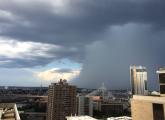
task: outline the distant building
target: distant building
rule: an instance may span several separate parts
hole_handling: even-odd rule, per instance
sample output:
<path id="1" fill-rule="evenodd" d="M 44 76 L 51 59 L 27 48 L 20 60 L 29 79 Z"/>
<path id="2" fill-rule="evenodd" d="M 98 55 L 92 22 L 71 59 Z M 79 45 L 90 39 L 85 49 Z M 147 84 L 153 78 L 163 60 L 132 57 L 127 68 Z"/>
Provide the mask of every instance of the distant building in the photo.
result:
<path id="1" fill-rule="evenodd" d="M 113 94 L 108 90 L 107 89 L 104 84 L 104 83 L 101 84 L 103 85 L 99 88 L 93 91 L 86 95 L 87 96 L 93 97 L 94 96 L 100 96 L 103 102 L 104 101 L 109 101 L 107 100 L 115 98 Z"/>
<path id="2" fill-rule="evenodd" d="M 158 75 L 159 85 L 159 89 L 161 96 L 165 96 L 165 68 L 161 68 L 157 71 Z"/>
<path id="3" fill-rule="evenodd" d="M 65 117 L 68 116 L 76 114 L 76 86 L 72 86 L 67 84 L 66 80 L 60 80 L 60 82 L 58 83 L 52 83 L 49 87 L 48 93 L 48 97 L 47 114 L 47 120 L 65 120 Z"/>
<path id="4" fill-rule="evenodd" d="M 84 115 L 93 116 L 93 102 L 91 97 L 79 96 L 77 96 L 77 113 L 80 117 L 80 115 Z"/>
<path id="5" fill-rule="evenodd" d="M 147 72 L 145 67 L 141 66 L 137 66 L 133 65 L 134 66 L 130 66 L 130 75 L 131 87 L 132 95 L 147 95 L 148 93 L 147 78 Z"/>
<path id="6" fill-rule="evenodd" d="M 18 112 L 17 107 L 15 103 L 0 103 L 0 120 L 21 120 Z"/>
<path id="7" fill-rule="evenodd" d="M 46 120 L 46 113 L 44 112 L 24 112 L 20 113 L 20 115 L 22 119 L 23 120 Z"/>
<path id="8" fill-rule="evenodd" d="M 102 98 L 101 96 L 92 96 L 91 99 L 92 97 L 93 105 L 93 110 L 101 111 L 99 110 L 101 110 L 101 106 Z"/>
<path id="9" fill-rule="evenodd" d="M 105 114 L 113 116 L 119 116 L 123 114 L 124 110 L 124 103 L 122 102 L 118 102 L 112 101 L 114 102 L 104 103 L 102 101 L 101 106 L 101 107 L 100 111 Z"/>
<path id="10" fill-rule="evenodd" d="M 0 86 L 0 89 L 3 89 L 1 90 L 5 89 L 5 86 Z"/>

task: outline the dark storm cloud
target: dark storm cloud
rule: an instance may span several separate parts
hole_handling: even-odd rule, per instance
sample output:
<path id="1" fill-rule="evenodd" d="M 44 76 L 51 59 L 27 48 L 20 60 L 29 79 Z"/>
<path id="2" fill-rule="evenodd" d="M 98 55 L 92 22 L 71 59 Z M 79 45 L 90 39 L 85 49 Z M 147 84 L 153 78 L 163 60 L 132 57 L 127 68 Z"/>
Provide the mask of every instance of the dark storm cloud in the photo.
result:
<path id="1" fill-rule="evenodd" d="M 160 67 L 164 66 L 165 57 L 164 55 L 165 35 L 165 31 L 157 32 L 151 29 L 151 27 L 147 25 L 133 24 L 129 24 L 122 26 L 115 26 L 111 28 L 101 37 L 104 41 L 95 42 L 87 47 L 86 59 L 83 65 L 83 68 L 81 72 L 79 81 L 72 81 L 74 82 L 82 87 L 89 87 L 98 88 L 103 81 L 108 89 L 130 89 L 129 67 L 131 64 L 147 66 L 149 85 L 149 89 L 157 89 L 158 87 L 156 70 Z"/>
<path id="2" fill-rule="evenodd" d="M 58 54 L 60 59 L 67 56 L 71 59 L 75 59 L 76 61 L 81 62 L 84 56 L 84 46 L 98 40 L 97 39 L 98 35 L 104 33 L 107 27 L 115 25 L 122 25 L 128 23 L 140 23 L 149 24 L 155 27 L 164 29 L 164 25 L 165 17 L 163 13 L 165 10 L 165 2 L 159 0 L 155 1 L 155 0 L 138 1 L 125 0 L 127 1 L 116 0 L 90 1 L 86 0 L 84 1 L 80 0 L 76 1 L 72 0 L 65 2 L 63 6 L 59 9 L 58 6 L 53 6 L 51 2 L 49 1 L 46 2 L 39 0 L 35 2 L 31 1 L 27 1 L 21 2 L 17 0 L 11 1 L 1 1 L 0 9 L 3 13 L 0 18 L 0 27 L 1 25 L 0 35 L 3 36 L 13 38 L 18 40 L 39 42 L 52 43 L 57 45 L 61 45 L 67 48 L 72 47 L 78 50 L 76 53 L 72 54 L 62 52 Z"/>
<path id="3" fill-rule="evenodd" d="M 32 60 L 27 59 L 23 59 L 15 58 L 17 59 L 12 58 L 14 59 L 10 58 L 6 58 L 0 59 L 0 63 L 3 63 L 1 64 L 0 64 L 1 68 L 27 68 L 37 66 L 43 66 L 50 62 L 52 62 L 52 59 L 54 58 L 49 59 L 51 58 L 39 57 L 34 58 L 36 59 L 30 59 Z"/>
<path id="4" fill-rule="evenodd" d="M 59 60 L 65 58 L 67 58 L 83 64 L 83 68 L 80 77 L 80 81 L 74 82 L 83 86 L 94 87 L 98 87 L 103 80 L 109 88 L 128 88 L 129 84 L 129 65 L 132 64 L 143 65 L 148 67 L 151 74 L 148 78 L 154 83 L 152 87 L 156 84 L 153 82 L 156 78 L 153 74 L 157 65 L 163 65 L 165 58 L 163 52 L 165 41 L 164 42 L 165 36 L 165 18 L 164 14 L 165 8 L 165 1 L 161 0 L 94 0 L 67 0 L 62 2 L 65 4 L 55 5 L 49 0 L 45 1 L 39 0 L 36 1 L 24 0 L 25 1 L 15 0 L 10 1 L 4 0 L 0 2 L 0 36 L 15 39 L 21 41 L 28 41 L 53 44 L 61 46 L 63 49 L 51 51 L 54 55 L 51 59 L 42 59 L 35 57 L 36 61 L 20 61 L 17 59 L 13 61 L 16 66 L 35 66 L 39 63 L 44 64 L 48 63 L 52 60 Z M 123 83 L 122 86 L 117 83 Z"/>
<path id="5" fill-rule="evenodd" d="M 3 39 L 4 38 L 0 39 L 0 47 L 1 45 L 0 54 L 0 66 L 5 68 L 6 67 L 21 67 L 19 68 L 26 67 L 43 66 L 55 60 L 60 60 L 64 59 L 64 55 L 66 60 L 67 59 L 68 59 L 81 62 L 80 61 L 79 59 L 82 57 L 77 58 L 73 55 L 76 54 L 80 53 L 76 48 L 72 47 L 67 47 L 59 46 L 55 45 L 32 42 L 22 42 L 15 40 L 11 40 Z"/>
<path id="6" fill-rule="evenodd" d="M 101 34 L 108 26 L 113 25 L 122 25 L 128 23 L 140 23 L 151 24 L 151 25 L 164 28 L 165 17 L 163 12 L 165 11 L 165 1 L 157 0 L 158 1 L 153 0 L 135 1 L 128 0 L 124 1 L 118 0 L 112 0 L 94 1 L 84 0 L 86 1 L 78 0 L 79 1 L 70 0 L 61 8 L 52 5 L 49 1 L 46 3 L 41 1 L 35 2 L 19 2 L 15 1 L 9 2 L 1 2 L 0 8 L 3 10 L 13 14 L 13 18 L 15 15 L 15 22 L 13 19 L 11 22 L 6 20 L 5 19 L 6 23 L 2 22 L 2 24 L 8 24 L 4 27 L 4 31 L 2 31 L 0 35 L 10 37 L 21 40 L 26 40 L 44 42 L 58 44 L 68 46 L 83 46 L 94 41 L 95 41 L 97 34 Z M 3 20 L 3 15 L 2 17 L 0 20 Z"/>

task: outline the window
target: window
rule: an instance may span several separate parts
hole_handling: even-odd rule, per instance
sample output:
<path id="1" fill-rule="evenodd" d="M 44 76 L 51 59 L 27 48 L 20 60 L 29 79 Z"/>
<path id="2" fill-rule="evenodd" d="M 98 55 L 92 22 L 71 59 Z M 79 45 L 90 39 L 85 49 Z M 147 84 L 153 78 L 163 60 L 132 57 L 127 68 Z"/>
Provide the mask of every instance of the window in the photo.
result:
<path id="1" fill-rule="evenodd" d="M 147 80 L 144 80 L 145 90 L 147 90 L 148 89 L 147 84 Z"/>
<path id="2" fill-rule="evenodd" d="M 161 73 L 160 75 L 159 73 L 159 82 L 161 83 L 165 83 L 165 73 Z"/>
<path id="3" fill-rule="evenodd" d="M 163 104 L 159 104 L 153 103 L 153 120 L 164 120 L 164 111 Z"/>
<path id="4" fill-rule="evenodd" d="M 160 94 L 165 94 L 165 85 L 160 85 Z"/>

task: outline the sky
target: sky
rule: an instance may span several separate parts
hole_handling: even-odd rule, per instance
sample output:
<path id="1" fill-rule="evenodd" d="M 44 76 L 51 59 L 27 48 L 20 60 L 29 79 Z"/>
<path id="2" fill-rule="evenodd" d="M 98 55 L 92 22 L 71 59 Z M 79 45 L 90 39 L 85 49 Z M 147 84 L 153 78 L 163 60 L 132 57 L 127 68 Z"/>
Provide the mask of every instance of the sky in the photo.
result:
<path id="1" fill-rule="evenodd" d="M 97 88 L 104 82 L 106 87 L 110 89 L 130 89 L 129 66 L 134 64 L 137 65 L 142 65 L 146 67 L 148 72 L 149 89 L 158 89 L 156 69 L 157 71 L 159 67 L 163 67 L 165 59 L 164 53 L 165 39 L 165 17 L 164 13 L 165 9 L 165 1 L 161 0 L 80 0 L 0 0 L 0 82 L 2 86 L 47 86 L 52 82 L 58 82 L 60 78 L 65 79 L 72 84 L 85 88 Z"/>

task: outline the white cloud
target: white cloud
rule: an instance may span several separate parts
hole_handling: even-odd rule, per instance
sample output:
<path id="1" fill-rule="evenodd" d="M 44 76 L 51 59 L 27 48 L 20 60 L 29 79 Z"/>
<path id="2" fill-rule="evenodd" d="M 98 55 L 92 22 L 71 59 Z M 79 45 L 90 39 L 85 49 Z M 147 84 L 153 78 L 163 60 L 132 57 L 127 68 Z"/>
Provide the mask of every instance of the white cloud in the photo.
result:
<path id="1" fill-rule="evenodd" d="M 65 71 L 65 70 L 57 68 L 54 68 L 52 69 L 40 72 L 36 72 L 35 75 L 37 78 L 44 80 L 52 80 L 57 82 L 58 81 L 61 79 L 65 79 L 68 80 L 68 81 L 73 79 L 77 77 L 78 75 L 79 77 L 80 71 L 81 70 L 72 70 L 70 69 Z"/>
<path id="2" fill-rule="evenodd" d="M 2 10 L 0 10 L 0 18 L 13 19 L 14 17 L 12 13 L 8 11 Z"/>
<path id="3" fill-rule="evenodd" d="M 63 59 L 66 55 L 70 54 L 72 55 L 77 53 L 78 49 L 74 47 L 69 48 L 65 48 L 64 46 L 53 44 L 49 44 L 45 43 L 37 42 L 21 41 L 4 37 L 0 37 L 0 67 L 22 67 L 20 68 L 27 67 L 32 67 L 36 66 L 45 65 L 53 61 L 53 60 L 57 61 Z"/>
<path id="4" fill-rule="evenodd" d="M 0 38 L 0 58 L 2 57 L 14 59 L 35 59 L 35 57 L 42 57 L 51 58 L 55 56 L 51 51 L 55 51 L 61 48 L 60 46 L 59 46 L 48 44 L 36 42 L 22 42 L 15 40 L 11 40 L 4 38 Z"/>
<path id="5" fill-rule="evenodd" d="M 63 13 L 68 12 L 68 8 L 69 4 L 73 3 L 72 1 L 68 0 L 34 0 L 36 1 L 32 0 L 13 0 L 12 2 L 15 4 L 19 5 L 17 6 L 21 6 L 28 7 L 26 6 L 31 7 L 31 6 L 33 7 L 38 5 L 39 4 L 44 5 L 48 6 L 47 5 L 51 7 L 49 8 L 53 8 L 56 14 L 60 14 Z M 9 4 L 8 2 L 4 2 L 1 4 Z"/>

